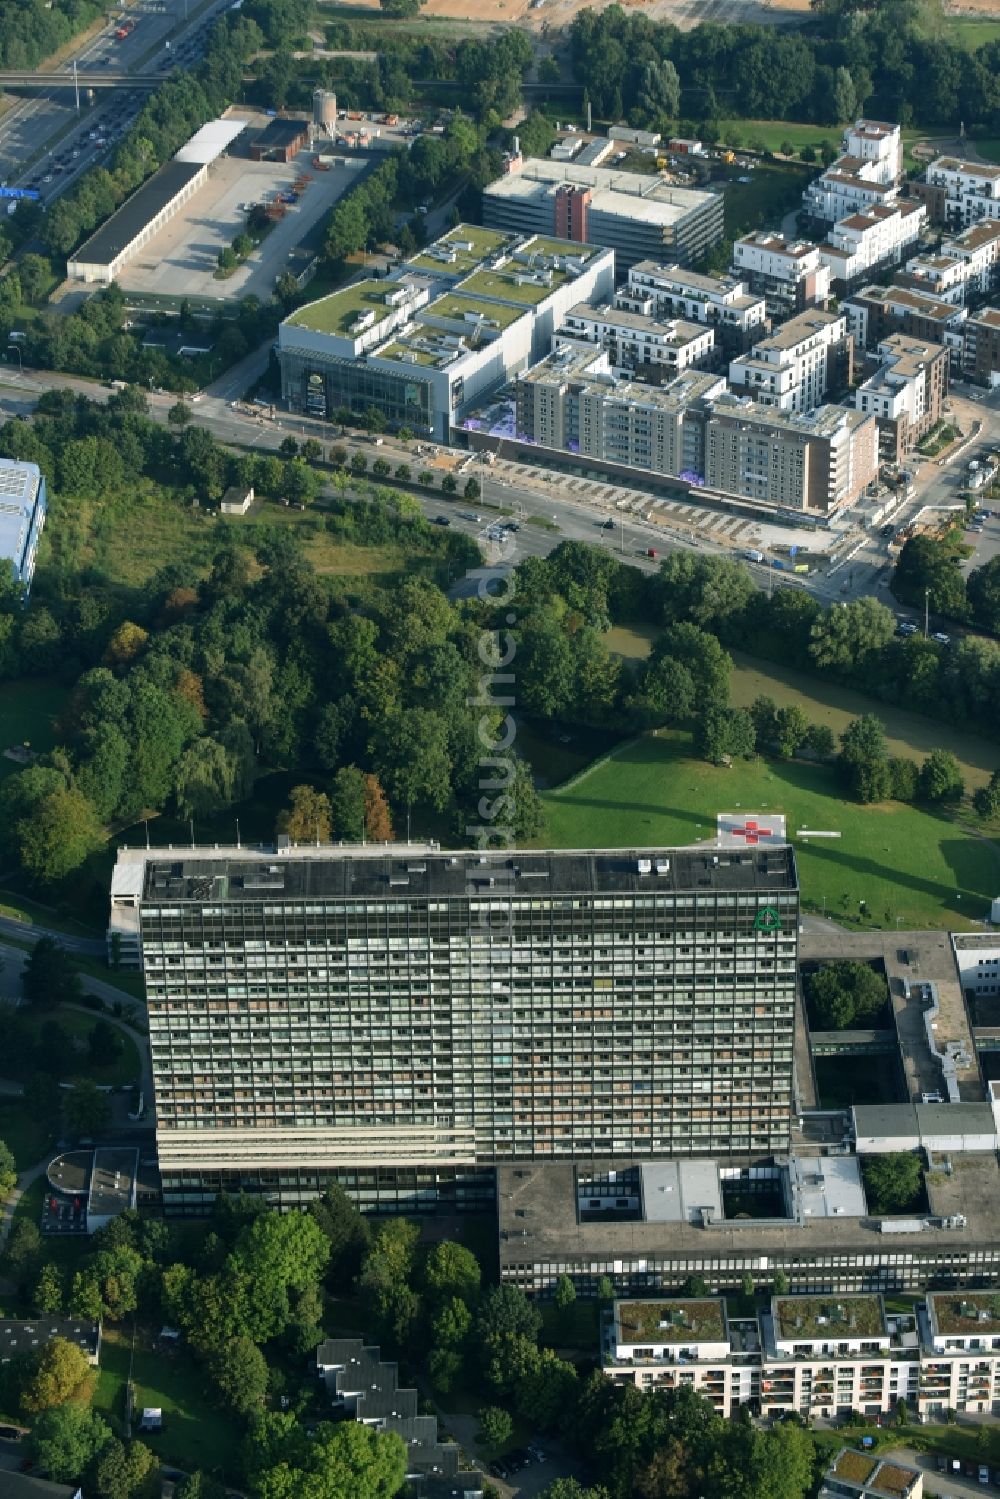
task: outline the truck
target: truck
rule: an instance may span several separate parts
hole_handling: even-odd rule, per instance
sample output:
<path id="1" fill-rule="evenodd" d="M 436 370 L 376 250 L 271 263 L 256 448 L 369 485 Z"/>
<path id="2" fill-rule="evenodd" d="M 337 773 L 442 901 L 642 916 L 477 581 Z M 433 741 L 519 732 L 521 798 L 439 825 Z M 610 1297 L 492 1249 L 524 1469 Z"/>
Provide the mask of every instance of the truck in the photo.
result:
<path id="1" fill-rule="evenodd" d="M 745 560 L 760 564 L 764 562 L 764 555 L 761 551 L 754 549 L 746 549 L 742 554 Z"/>
<path id="2" fill-rule="evenodd" d="M 117 40 L 123 40 L 129 36 L 136 28 L 136 20 L 131 18 L 123 18 L 115 28 L 115 36 Z"/>

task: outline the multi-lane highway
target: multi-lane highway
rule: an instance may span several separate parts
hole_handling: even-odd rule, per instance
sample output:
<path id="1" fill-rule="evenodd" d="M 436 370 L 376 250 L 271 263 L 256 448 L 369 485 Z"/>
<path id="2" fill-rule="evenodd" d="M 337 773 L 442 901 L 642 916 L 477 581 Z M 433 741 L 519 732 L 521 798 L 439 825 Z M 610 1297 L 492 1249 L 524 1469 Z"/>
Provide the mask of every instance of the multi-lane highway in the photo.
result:
<path id="1" fill-rule="evenodd" d="M 202 53 L 208 29 L 231 0 L 212 0 L 205 6 L 192 0 L 166 0 L 163 12 L 128 8 L 137 24 L 126 38 L 117 40 L 113 21 L 79 47 L 59 68 L 66 76 L 66 88 L 50 90 L 14 103 L 0 118 L 0 183 L 11 186 L 35 186 L 45 203 L 53 200 L 93 164 L 106 160 L 142 106 L 148 90 L 140 88 L 98 92 L 89 104 L 82 87 L 79 114 L 75 107 L 72 72 L 74 58 L 81 72 L 158 72 L 165 78 L 172 66 L 190 67 Z"/>

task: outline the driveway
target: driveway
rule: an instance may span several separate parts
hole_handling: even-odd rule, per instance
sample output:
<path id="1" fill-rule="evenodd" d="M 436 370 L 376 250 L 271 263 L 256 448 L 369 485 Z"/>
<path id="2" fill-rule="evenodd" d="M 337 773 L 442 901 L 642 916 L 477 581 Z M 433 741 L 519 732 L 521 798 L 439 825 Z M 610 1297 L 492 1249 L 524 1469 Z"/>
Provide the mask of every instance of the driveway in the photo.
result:
<path id="1" fill-rule="evenodd" d="M 981 1499 L 992 1492 L 992 1487 L 981 1486 L 975 1478 L 942 1473 L 938 1471 L 936 1454 L 916 1452 L 904 1446 L 877 1454 L 883 1458 L 889 1458 L 919 1469 L 925 1474 L 925 1495 L 936 1494 L 946 1499 L 950 1496 L 963 1496 L 967 1499 Z"/>

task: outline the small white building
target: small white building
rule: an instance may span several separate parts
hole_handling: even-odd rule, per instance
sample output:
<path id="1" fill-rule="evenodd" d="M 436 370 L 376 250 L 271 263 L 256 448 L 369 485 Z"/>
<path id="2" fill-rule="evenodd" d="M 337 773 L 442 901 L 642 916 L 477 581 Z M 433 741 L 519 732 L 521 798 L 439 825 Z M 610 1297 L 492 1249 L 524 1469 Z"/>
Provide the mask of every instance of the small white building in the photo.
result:
<path id="1" fill-rule="evenodd" d="M 221 513 L 231 515 L 247 515 L 256 495 L 253 486 L 241 486 L 230 486 L 223 496 L 220 507 Z"/>
<path id="2" fill-rule="evenodd" d="M 903 153 L 900 125 L 861 118 L 846 130 L 843 139 L 843 153 L 859 160 L 874 174 L 874 179 L 885 184 L 895 184 L 901 179 Z"/>

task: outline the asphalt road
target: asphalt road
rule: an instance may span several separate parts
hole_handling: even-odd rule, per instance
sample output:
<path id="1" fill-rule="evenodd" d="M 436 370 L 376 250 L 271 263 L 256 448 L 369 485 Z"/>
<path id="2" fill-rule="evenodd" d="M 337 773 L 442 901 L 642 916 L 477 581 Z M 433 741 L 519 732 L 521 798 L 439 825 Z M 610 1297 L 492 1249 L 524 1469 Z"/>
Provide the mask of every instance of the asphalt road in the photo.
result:
<path id="1" fill-rule="evenodd" d="M 633 517 L 607 531 L 600 526 L 610 512 L 569 494 L 560 475 L 538 469 L 536 479 L 507 480 L 477 463 L 468 469 L 484 484 L 480 502 L 449 502 L 437 494 L 415 496 L 427 517 L 447 516 L 453 528 L 480 538 L 489 564 L 513 564 L 526 555 L 545 555 L 564 539 L 581 540 L 613 550 L 638 566 L 656 571 L 660 556 L 670 550 L 699 550 L 732 556 L 733 548 L 714 548 L 701 540 L 671 534 Z M 337 428 L 327 422 L 278 411 L 274 419 L 235 408 L 234 402 L 265 369 L 270 347 L 265 345 L 191 400 L 193 419 L 225 444 L 273 452 L 287 436 L 316 438 L 326 448 L 336 442 L 365 454 L 370 464 L 380 456 L 394 468 L 404 461 L 415 471 L 435 455 L 420 456 L 388 435 L 377 449 L 369 440 L 340 436 Z M 953 414 L 968 431 L 976 421 L 983 430 L 967 450 L 943 465 L 928 460 L 914 466 L 914 494 L 893 520 L 898 527 L 928 504 L 961 507 L 966 462 L 986 441 L 1000 442 L 1000 391 L 968 399 L 968 388 L 958 388 L 953 395 Z M 835 571 L 798 578 L 750 564 L 756 581 L 763 587 L 805 587 L 825 604 L 871 595 L 894 608 L 888 589 L 888 542 L 877 534 L 858 533 L 857 553 Z M 106 385 L 59 373 L 0 370 L 0 417 L 30 413 L 45 388 L 68 388 L 102 401 L 111 393 Z M 500 506 L 511 511 L 521 530 L 497 545 L 485 535 L 487 519 Z M 149 396 L 150 416 L 163 423 L 177 396 L 156 391 Z M 485 520 L 466 522 L 459 512 L 476 508 Z"/>
<path id="2" fill-rule="evenodd" d="M 66 60 L 68 88 L 28 97 L 13 105 L 0 119 L 0 183 L 20 187 L 36 181 L 44 203 L 51 202 L 97 161 L 107 160 L 115 142 L 128 128 L 147 96 L 145 91 L 116 90 L 96 94 L 94 104 L 87 104 L 81 91 L 81 108 L 77 115 L 72 87 L 72 58 Z M 82 45 L 74 56 L 79 68 L 86 71 L 112 65 L 118 70 L 156 69 L 162 64 L 190 66 L 202 50 L 203 40 L 193 41 L 210 20 L 227 8 L 228 0 L 214 0 L 204 9 L 193 0 L 167 0 L 165 13 L 138 11 L 136 30 L 122 42 L 115 39 L 113 27 L 107 24 L 98 36 Z M 88 135 L 97 130 L 107 144 L 100 149 Z"/>

